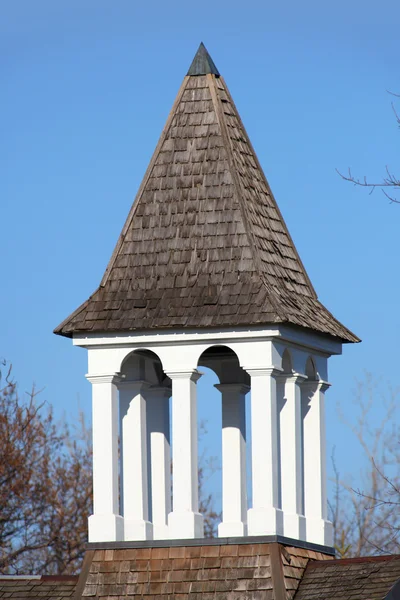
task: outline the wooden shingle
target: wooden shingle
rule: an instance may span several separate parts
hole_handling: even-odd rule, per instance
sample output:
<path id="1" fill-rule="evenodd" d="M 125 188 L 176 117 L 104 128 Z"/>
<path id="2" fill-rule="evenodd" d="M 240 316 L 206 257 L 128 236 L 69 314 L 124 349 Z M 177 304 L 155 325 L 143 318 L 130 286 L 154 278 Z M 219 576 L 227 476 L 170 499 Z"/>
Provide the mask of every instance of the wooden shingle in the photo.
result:
<path id="1" fill-rule="evenodd" d="M 76 333 L 115 332 L 156 329 L 252 326 L 286 323 L 332 336 L 346 342 L 355 342 L 359 339 L 334 318 L 319 301 L 296 250 L 226 85 L 203 46 L 182 85 L 101 283 L 92 296 L 55 329 L 55 333 L 71 337 Z"/>
<path id="2" fill-rule="evenodd" d="M 330 557 L 311 550 L 304 550 L 299 558 L 298 549 L 275 543 L 227 544 L 205 545 L 152 548 L 115 549 L 110 551 L 113 555 L 107 556 L 107 550 L 95 550 L 87 563 L 87 568 L 82 574 L 79 581 L 81 593 L 78 597 L 102 600 L 115 596 L 122 598 L 149 598 L 169 599 L 177 597 L 181 600 L 267 600 L 292 600 L 308 561 L 325 557 L 328 561 Z M 288 568 L 284 556 L 294 564 Z"/>
<path id="3" fill-rule="evenodd" d="M 11 600 L 28 600 L 32 598 L 44 600 L 60 600 L 74 597 L 78 581 L 78 576 L 47 576 L 37 577 L 11 576 L 5 577 L 0 575 L 0 598 L 8 598 Z"/>
<path id="4" fill-rule="evenodd" d="M 365 557 L 328 561 L 309 561 L 294 600 L 349 600 L 383 600 L 396 581 L 400 579 L 400 555 Z"/>

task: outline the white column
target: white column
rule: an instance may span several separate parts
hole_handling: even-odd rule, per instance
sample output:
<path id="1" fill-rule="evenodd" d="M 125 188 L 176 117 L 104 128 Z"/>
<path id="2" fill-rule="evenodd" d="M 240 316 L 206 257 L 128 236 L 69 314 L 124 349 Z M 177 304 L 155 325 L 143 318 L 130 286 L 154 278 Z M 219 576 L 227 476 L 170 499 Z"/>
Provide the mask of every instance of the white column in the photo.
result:
<path id="1" fill-rule="evenodd" d="M 324 400 L 324 394 L 329 384 L 319 381 L 302 383 L 303 434 L 304 472 L 304 512 L 306 519 L 306 533 L 307 541 L 332 547 L 333 540 L 332 535 L 332 525 L 327 519 L 326 465 L 325 411 Z"/>
<path id="2" fill-rule="evenodd" d="M 243 384 L 231 384 L 219 384 L 214 386 L 221 392 L 222 398 L 222 521 L 218 527 L 218 537 L 224 537 L 247 536 L 247 501 L 246 456 L 245 394 L 249 391 L 249 387 Z"/>
<path id="3" fill-rule="evenodd" d="M 306 539 L 305 519 L 303 515 L 302 448 L 301 395 L 301 389 L 300 385 L 304 378 L 298 375 L 282 376 L 284 391 L 283 404 L 280 413 L 280 448 L 281 470 L 281 506 L 284 516 L 284 533 L 286 537 L 302 540 Z"/>
<path id="4" fill-rule="evenodd" d="M 145 394 L 149 384 L 142 381 L 126 381 L 119 385 L 121 405 L 129 405 L 127 412 L 122 420 L 123 470 L 123 505 L 125 540 L 145 540 L 152 539 L 152 526 L 149 520 L 148 487 L 147 450 L 146 403 Z"/>
<path id="5" fill-rule="evenodd" d="M 278 507 L 279 498 L 278 485 L 277 411 L 276 382 L 275 376 L 278 372 L 271 368 L 259 369 L 246 369 L 251 377 L 251 424 L 252 446 L 252 495 L 253 507 L 248 512 L 248 535 L 254 535 L 283 534 L 283 513 Z"/>
<path id="6" fill-rule="evenodd" d="M 197 370 L 181 372 L 168 372 L 167 374 L 172 380 L 172 442 L 173 464 L 173 509 L 168 518 L 169 533 L 170 539 L 191 538 L 200 538 L 204 537 L 203 518 L 198 511 L 198 477 L 197 418 L 197 404 L 196 383 L 201 375 Z"/>
<path id="7" fill-rule="evenodd" d="M 169 405 L 170 389 L 165 387 L 150 387 L 147 394 L 147 421 L 150 443 L 150 467 L 153 534 L 153 539 L 168 539 L 168 515 L 171 510 L 171 461 L 169 436 L 170 432 Z"/>
<path id="8" fill-rule="evenodd" d="M 92 427 L 93 449 L 93 514 L 89 518 L 89 542 L 118 541 L 123 540 L 123 520 L 119 513 L 118 466 L 118 394 L 116 385 L 120 378 L 116 374 L 108 375 L 90 375 L 85 376 L 92 384 Z"/>

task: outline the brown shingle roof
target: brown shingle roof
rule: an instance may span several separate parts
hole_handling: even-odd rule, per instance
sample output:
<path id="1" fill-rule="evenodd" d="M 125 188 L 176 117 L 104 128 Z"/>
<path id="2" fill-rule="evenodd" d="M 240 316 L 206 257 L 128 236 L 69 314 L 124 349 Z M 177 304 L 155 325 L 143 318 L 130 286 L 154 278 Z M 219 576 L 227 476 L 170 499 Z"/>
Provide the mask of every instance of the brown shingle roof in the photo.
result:
<path id="1" fill-rule="evenodd" d="M 114 332 L 168 328 L 228 327 L 287 323 L 331 335 L 349 343 L 360 340 L 336 320 L 319 301 L 295 248 L 226 85 L 203 46 L 184 80 L 102 281 L 95 293 L 54 331 L 67 336 L 81 332 Z"/>
<path id="2" fill-rule="evenodd" d="M 78 581 L 78 577 L 70 576 L 63 576 L 55 577 L 51 576 L 33 577 L 9 577 L 3 578 L 0 574 L 0 598 L 9 598 L 13 600 L 28 600 L 32 598 L 44 600 L 62 600 L 73 597 L 75 592 L 76 586 Z"/>
<path id="3" fill-rule="evenodd" d="M 369 557 L 328 561 L 310 561 L 295 597 L 295 600 L 352 600 L 383 600 L 396 581 L 400 578 L 400 555 L 393 556 Z"/>
<path id="4" fill-rule="evenodd" d="M 83 572 L 79 585 L 82 590 L 82 598 L 105 599 L 110 597 L 154 599 L 205 600 L 215 599 L 244 600 L 292 600 L 308 560 L 330 558 L 314 550 L 308 550 L 284 546 L 276 543 L 245 543 L 243 544 L 201 545 L 191 546 L 115 549 L 89 551 L 92 555 L 91 560 L 87 562 L 87 572 Z"/>

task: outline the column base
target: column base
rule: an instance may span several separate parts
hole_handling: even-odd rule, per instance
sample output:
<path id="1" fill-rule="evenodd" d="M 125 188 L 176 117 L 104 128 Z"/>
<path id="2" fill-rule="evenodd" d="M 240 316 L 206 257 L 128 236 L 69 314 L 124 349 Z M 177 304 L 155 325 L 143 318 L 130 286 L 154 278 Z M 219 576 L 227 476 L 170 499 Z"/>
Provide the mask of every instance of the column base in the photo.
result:
<path id="1" fill-rule="evenodd" d="M 124 537 L 125 541 L 138 541 L 153 540 L 153 526 L 150 522 L 143 520 L 133 520 L 125 517 L 124 522 Z"/>
<path id="2" fill-rule="evenodd" d="M 284 536 L 290 538 L 306 541 L 306 520 L 303 515 L 286 513 L 285 511 L 284 516 Z"/>
<path id="3" fill-rule="evenodd" d="M 253 508 L 248 510 L 248 536 L 267 535 L 283 535 L 283 514 L 282 510 L 272 507 L 267 507 L 263 508 Z"/>
<path id="4" fill-rule="evenodd" d="M 168 521 L 169 539 L 187 539 L 204 538 L 204 528 L 203 517 L 200 513 L 190 512 L 174 512 L 174 511 L 168 514 Z"/>
<path id="5" fill-rule="evenodd" d="M 314 519 L 307 517 L 306 520 L 306 541 L 309 542 L 326 546 L 331 547 L 333 546 L 333 527 L 331 522 L 327 520 L 319 519 Z"/>
<path id="6" fill-rule="evenodd" d="M 156 540 L 165 540 L 170 539 L 169 530 L 168 525 L 157 525 L 153 524 L 153 539 Z"/>
<path id="7" fill-rule="evenodd" d="M 239 522 L 229 523 L 231 522 L 221 522 L 218 526 L 218 538 L 231 537 L 242 537 L 247 535 L 247 523 Z"/>
<path id="8" fill-rule="evenodd" d="M 110 514 L 94 514 L 88 517 L 88 538 L 89 542 L 123 541 L 124 537 L 124 519 L 120 515 Z"/>

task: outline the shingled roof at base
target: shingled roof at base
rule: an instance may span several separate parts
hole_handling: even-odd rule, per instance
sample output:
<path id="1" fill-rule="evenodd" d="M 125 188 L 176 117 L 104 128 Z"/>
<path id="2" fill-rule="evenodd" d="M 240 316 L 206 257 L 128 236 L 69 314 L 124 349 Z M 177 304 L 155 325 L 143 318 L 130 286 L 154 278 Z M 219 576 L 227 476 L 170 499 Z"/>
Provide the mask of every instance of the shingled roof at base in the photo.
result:
<path id="1" fill-rule="evenodd" d="M 93 295 L 54 331 L 60 335 L 71 336 L 75 333 L 114 332 L 176 328 L 195 328 L 251 326 L 286 323 L 327 334 L 346 342 L 355 342 L 359 339 L 336 320 L 319 301 L 296 250 L 226 85 L 205 49 L 202 45 L 181 87 L 100 286 Z"/>
<path id="2" fill-rule="evenodd" d="M 21 600 L 37 599 L 46 600 L 63 600 L 67 598 L 73 598 L 75 593 L 78 577 L 72 576 L 61 576 L 23 577 L 14 576 L 2 577 L 0 574 L 0 599 Z"/>
<path id="3" fill-rule="evenodd" d="M 309 563 L 294 600 L 383 600 L 400 577 L 400 555 L 366 557 L 329 561 L 317 561 Z"/>
<path id="4" fill-rule="evenodd" d="M 129 598 L 191 600 L 244 600 L 289 600 L 293 598 L 309 559 L 331 558 L 319 552 L 272 543 L 240 544 L 119 549 L 96 550 L 88 553 L 85 572 L 79 584 L 82 589 L 82 598 L 104 599 L 112 597 Z"/>
<path id="5" fill-rule="evenodd" d="M 368 557 L 338 560 L 318 551 L 279 543 L 243 543 L 161 547 L 100 549 L 87 551 L 80 577 L 10 577 L 0 578 L 0 598 L 9 598 L 13 600 L 27 600 L 31 598 L 41 598 L 45 600 L 62 600 L 66 598 L 103 600 L 107 598 L 155 600 L 376 600 L 384 600 L 400 577 L 400 555 Z M 389 600 L 397 600 L 395 595 Z"/>

